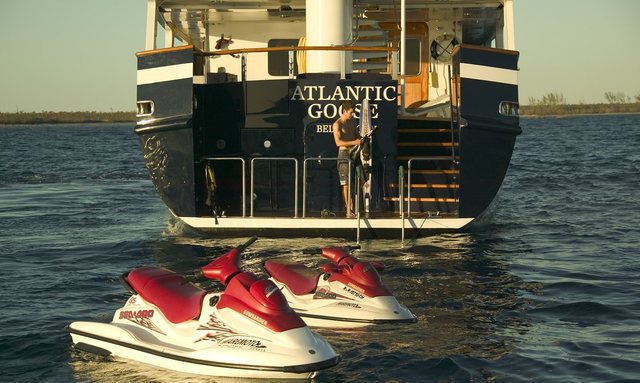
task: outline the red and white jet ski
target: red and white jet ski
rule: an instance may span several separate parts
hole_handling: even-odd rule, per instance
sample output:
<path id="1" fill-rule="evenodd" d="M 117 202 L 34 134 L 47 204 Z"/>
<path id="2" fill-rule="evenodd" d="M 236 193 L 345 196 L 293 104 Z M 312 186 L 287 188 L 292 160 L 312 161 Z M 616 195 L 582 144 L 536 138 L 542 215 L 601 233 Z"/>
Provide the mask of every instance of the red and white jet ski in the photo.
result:
<path id="1" fill-rule="evenodd" d="M 215 279 L 227 286 L 222 293 L 207 292 L 189 282 L 186 278 L 166 269 L 155 267 L 140 267 L 123 276 L 123 282 L 133 293 L 124 306 L 116 311 L 111 323 L 73 322 L 67 327 L 76 348 L 100 354 L 118 356 L 181 372 L 230 377 L 289 378 L 310 378 L 318 371 L 336 365 L 340 358 L 324 338 L 309 329 L 304 322 L 288 305 L 285 298 L 272 281 L 259 278 L 240 269 L 240 253 L 255 241 L 255 237 L 195 272 L 199 276 Z"/>
<path id="2" fill-rule="evenodd" d="M 313 253 L 320 253 L 331 261 L 322 266 L 322 273 L 313 270 L 304 265 L 283 260 L 267 260 L 264 265 L 266 271 L 285 296 L 289 304 L 304 320 L 309 326 L 350 328 L 383 323 L 414 323 L 417 319 L 405 306 L 401 305 L 381 280 L 378 271 L 384 269 L 384 265 L 378 262 L 362 261 L 350 254 L 350 247 L 330 247 L 316 250 Z"/>

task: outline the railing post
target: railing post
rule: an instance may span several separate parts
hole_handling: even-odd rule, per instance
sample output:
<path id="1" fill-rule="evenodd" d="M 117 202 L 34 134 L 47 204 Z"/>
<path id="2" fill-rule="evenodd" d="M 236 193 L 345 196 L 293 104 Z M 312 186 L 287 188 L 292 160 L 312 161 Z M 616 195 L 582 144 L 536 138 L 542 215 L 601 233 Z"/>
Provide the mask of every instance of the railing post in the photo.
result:
<path id="1" fill-rule="evenodd" d="M 246 82 L 247 80 L 247 53 L 245 52 L 244 51 L 241 55 L 241 80 L 242 82 Z"/>
<path id="2" fill-rule="evenodd" d="M 355 173 L 356 185 L 357 183 L 356 189 L 356 193 L 355 210 L 357 222 L 357 236 L 356 240 L 358 245 L 360 242 L 360 189 L 359 185 L 360 175 L 360 171 L 361 171 L 359 166 L 356 166 Z"/>
<path id="3" fill-rule="evenodd" d="M 451 142 L 451 148 L 452 160 L 455 164 L 455 142 L 454 125 L 455 127 L 454 121 L 454 117 L 453 108 L 454 100 L 450 100 L 450 110 L 451 118 L 450 122 Z M 450 90 L 450 94 L 453 94 L 453 91 L 451 91 L 453 85 L 452 80 L 451 65 L 447 66 L 448 70 L 448 85 Z M 457 122 L 457 116 L 455 119 Z M 456 93 L 457 95 L 457 90 Z"/>
<path id="4" fill-rule="evenodd" d="M 294 70 L 295 64 L 294 58 L 295 56 L 295 51 L 293 50 L 289 50 L 288 53 L 288 65 L 289 65 L 288 69 L 289 79 L 293 79 L 294 78 L 294 74 L 295 68 Z"/>
<path id="5" fill-rule="evenodd" d="M 352 184 L 351 179 L 352 181 L 351 172 L 351 168 L 352 162 L 349 156 L 348 161 L 348 196 L 347 201 L 346 214 L 350 214 L 350 209 L 352 205 Z"/>
<path id="6" fill-rule="evenodd" d="M 398 75 L 398 65 L 397 67 L 398 61 L 398 55 L 397 51 L 392 51 L 391 53 L 392 73 L 392 79 L 397 79 Z"/>
<path id="7" fill-rule="evenodd" d="M 299 192 L 298 184 L 299 166 L 297 158 L 293 158 L 295 168 L 294 183 L 294 218 L 298 218 L 298 190 Z"/>
<path id="8" fill-rule="evenodd" d="M 244 159 L 245 158 L 240 158 L 242 166 L 242 190 L 243 194 L 242 201 L 242 218 L 246 217 L 246 163 Z"/>
<path id="9" fill-rule="evenodd" d="M 302 200 L 303 198 L 302 205 L 302 218 L 306 218 L 306 194 L 307 184 L 306 186 L 307 180 L 307 162 L 308 158 L 305 158 L 303 162 L 303 192 Z"/>
<path id="10" fill-rule="evenodd" d="M 407 174 L 407 216 L 411 218 L 411 163 L 413 159 L 409 159 L 408 161 Z"/>
<path id="11" fill-rule="evenodd" d="M 250 171 L 250 217 L 252 217 L 253 219 L 254 213 L 254 162 L 256 158 L 251 158 Z"/>
<path id="12" fill-rule="evenodd" d="M 400 165 L 398 173 L 398 182 L 400 190 L 399 195 L 399 204 L 401 223 L 401 239 L 404 243 L 405 231 L 405 225 L 404 208 L 403 204 L 404 200 L 404 169 Z"/>

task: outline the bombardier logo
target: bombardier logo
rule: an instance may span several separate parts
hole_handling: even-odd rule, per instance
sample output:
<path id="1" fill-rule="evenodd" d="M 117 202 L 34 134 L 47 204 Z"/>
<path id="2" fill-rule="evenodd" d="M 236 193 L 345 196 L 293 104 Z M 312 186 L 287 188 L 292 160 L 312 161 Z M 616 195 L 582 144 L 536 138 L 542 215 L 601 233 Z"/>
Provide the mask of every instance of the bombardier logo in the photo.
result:
<path id="1" fill-rule="evenodd" d="M 268 324 L 268 322 L 257 315 L 247 310 L 244 310 L 243 313 L 246 316 L 257 322 L 263 324 L 261 325 L 267 326 Z"/>

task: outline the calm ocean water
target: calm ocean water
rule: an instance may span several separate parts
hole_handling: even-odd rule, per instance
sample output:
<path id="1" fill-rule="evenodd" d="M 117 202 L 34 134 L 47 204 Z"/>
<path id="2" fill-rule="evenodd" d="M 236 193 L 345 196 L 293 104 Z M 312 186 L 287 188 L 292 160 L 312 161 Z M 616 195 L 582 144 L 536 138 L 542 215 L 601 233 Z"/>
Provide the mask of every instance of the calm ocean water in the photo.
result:
<path id="1" fill-rule="evenodd" d="M 467 233 L 440 235 L 406 242 L 402 248 L 399 240 L 363 241 L 362 256 L 383 261 L 388 267 L 382 276 L 385 282 L 420 319 L 416 325 L 371 328 L 349 331 L 322 330 L 323 334 L 344 357 L 338 367 L 320 372 L 316 382 L 640 382 L 640 168 L 640 115 L 524 119 L 511 166 L 503 186 L 492 222 Z M 0 290 L 3 314 L 0 318 L 0 382 L 114 382 L 223 381 L 161 371 L 132 362 L 99 357 L 72 350 L 65 326 L 76 319 L 106 321 L 128 296 L 117 280 L 122 271 L 150 263 L 185 273 L 244 240 L 213 240 L 190 233 L 174 223 L 148 180 L 132 125 L 98 125 L 0 126 Z M 308 238 L 301 240 L 260 240 L 247 251 L 245 265 L 256 273 L 265 258 L 289 254 L 305 262 L 320 265 L 320 260 L 297 252 L 303 247 L 347 243 L 336 239 Z"/>

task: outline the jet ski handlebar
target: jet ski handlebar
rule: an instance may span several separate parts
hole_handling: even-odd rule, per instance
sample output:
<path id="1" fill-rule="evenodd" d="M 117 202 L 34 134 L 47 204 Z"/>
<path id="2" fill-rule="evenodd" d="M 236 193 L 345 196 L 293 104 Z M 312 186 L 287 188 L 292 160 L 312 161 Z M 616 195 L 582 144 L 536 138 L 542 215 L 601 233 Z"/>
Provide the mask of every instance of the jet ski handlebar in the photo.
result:
<path id="1" fill-rule="evenodd" d="M 235 248 L 241 253 L 242 252 L 248 247 L 255 242 L 258 238 L 257 236 L 253 236 L 243 244 Z"/>
<path id="2" fill-rule="evenodd" d="M 360 249 L 360 245 L 350 245 L 352 246 L 318 248 L 306 249 L 302 251 L 305 254 L 321 255 L 329 260 L 330 264 L 323 265 L 323 270 L 326 272 L 335 272 L 336 270 L 340 270 L 345 267 L 351 268 L 360 263 L 367 263 L 374 267 L 377 271 L 381 271 L 385 269 L 385 267 L 383 263 L 376 261 L 362 261 L 350 253 L 354 250 Z"/>
<path id="3" fill-rule="evenodd" d="M 240 265 L 241 257 L 241 253 L 258 239 L 255 235 L 245 243 L 234 248 L 224 255 L 216 259 L 207 265 L 193 272 L 193 275 L 185 278 L 185 282 L 191 282 L 201 280 L 205 278 L 210 279 L 215 279 L 225 285 L 236 275 L 242 272 Z"/>

